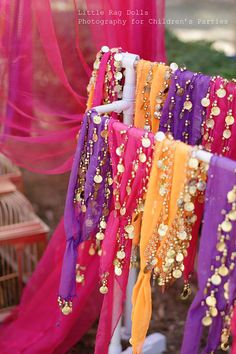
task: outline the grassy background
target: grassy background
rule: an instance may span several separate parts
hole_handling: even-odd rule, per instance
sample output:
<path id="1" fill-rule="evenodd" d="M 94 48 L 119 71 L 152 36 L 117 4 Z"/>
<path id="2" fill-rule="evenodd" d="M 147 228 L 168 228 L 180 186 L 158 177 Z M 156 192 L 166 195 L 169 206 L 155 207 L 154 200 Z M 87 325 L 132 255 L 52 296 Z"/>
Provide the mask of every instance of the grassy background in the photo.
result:
<path id="1" fill-rule="evenodd" d="M 180 66 L 186 66 L 190 70 L 196 72 L 201 72 L 205 74 L 212 75 L 220 75 L 228 79 L 236 78 L 236 58 L 230 58 L 226 56 L 223 52 L 219 52 L 212 48 L 212 43 L 207 41 L 183 42 L 176 37 L 173 33 L 167 30 L 166 33 L 166 47 L 167 51 L 168 63 L 175 62 Z"/>

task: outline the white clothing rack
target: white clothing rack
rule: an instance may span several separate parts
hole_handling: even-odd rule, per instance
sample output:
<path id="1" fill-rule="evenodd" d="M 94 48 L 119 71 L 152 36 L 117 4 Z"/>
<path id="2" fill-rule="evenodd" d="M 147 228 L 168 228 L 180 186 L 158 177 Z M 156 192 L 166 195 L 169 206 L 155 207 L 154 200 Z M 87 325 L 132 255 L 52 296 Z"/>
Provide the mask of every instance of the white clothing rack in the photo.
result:
<path id="1" fill-rule="evenodd" d="M 132 125 L 133 121 L 135 97 L 136 80 L 135 65 L 140 58 L 138 55 L 127 53 L 122 53 L 122 66 L 125 70 L 125 79 L 122 96 L 122 100 L 116 101 L 109 104 L 93 107 L 99 114 L 114 112 L 119 113 L 123 112 L 123 120 L 125 124 Z M 109 347 L 109 354 L 122 354 L 121 338 L 125 339 L 129 339 L 131 332 L 131 315 L 132 309 L 131 298 L 132 290 L 136 281 L 137 275 L 136 269 L 131 269 L 129 277 L 126 296 L 127 298 L 125 309 L 124 324 L 124 328 L 122 328 L 120 320 L 116 328 Z M 162 354 L 166 349 L 166 340 L 165 336 L 159 333 L 154 333 L 146 338 L 142 352 L 144 354 Z M 212 156 L 213 155 L 203 150 L 197 150 L 195 153 L 195 157 L 207 163 L 209 163 Z M 155 136 L 156 141 L 161 141 L 165 138 L 165 134 L 162 132 L 158 132 Z M 131 346 L 122 353 L 125 354 L 131 354 L 132 352 Z M 170 66 L 173 71 L 174 71 L 179 67 L 173 62 Z"/>

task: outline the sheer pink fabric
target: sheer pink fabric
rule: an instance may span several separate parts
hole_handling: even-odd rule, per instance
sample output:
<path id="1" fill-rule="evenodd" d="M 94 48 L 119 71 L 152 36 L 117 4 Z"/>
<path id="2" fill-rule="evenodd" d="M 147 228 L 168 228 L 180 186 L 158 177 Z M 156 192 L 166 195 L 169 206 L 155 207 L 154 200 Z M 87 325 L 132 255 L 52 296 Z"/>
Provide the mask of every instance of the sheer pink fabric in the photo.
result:
<path id="1" fill-rule="evenodd" d="M 90 9 L 114 9 L 122 11 L 122 18 L 133 19 L 124 11 L 138 9 L 146 9 L 148 18 L 164 18 L 164 0 L 139 1 L 91 0 L 0 0 L 0 149 L 17 164 L 35 172 L 51 174 L 60 173 L 70 170 L 76 144 L 75 140 L 86 105 L 86 87 L 91 70 L 91 64 L 101 46 L 106 44 L 111 47 L 121 47 L 128 51 L 153 60 L 164 60 L 164 27 L 160 25 L 129 25 L 124 26 L 78 25 L 78 10 L 86 6 Z M 8 320 L 8 324 L 1 326 L 0 337 L 1 354 L 23 353 L 28 354 L 64 353 L 84 334 L 99 315 L 101 304 L 101 296 L 97 290 L 98 280 L 99 258 L 88 254 L 89 242 L 82 244 L 79 251 L 79 263 L 85 265 L 85 284 L 78 286 L 78 297 L 73 304 L 73 313 L 67 317 L 61 317 L 57 303 L 57 295 L 62 258 L 65 247 L 65 238 L 63 221 L 61 221 L 49 244 L 45 253 L 35 272 L 24 291 L 21 303 Z M 110 14 L 106 10 L 102 18 L 110 19 Z M 112 15 L 112 19 L 120 19 L 118 15 Z M 138 19 L 139 15 L 132 16 Z M 89 14 L 84 17 L 89 19 Z"/>
<path id="2" fill-rule="evenodd" d="M 71 161 L 75 146 L 75 139 L 85 108 L 86 86 L 91 70 L 91 64 L 101 46 L 106 44 L 111 47 L 121 47 L 125 50 L 136 53 L 142 57 L 157 60 L 165 60 L 164 43 L 164 25 L 152 25 L 148 23 L 149 18 L 162 18 L 164 14 L 164 0 L 139 1 L 93 0 L 2 0 L 0 6 L 1 13 L 0 24 L 1 28 L 0 35 L 0 117 L 1 131 L 0 142 L 1 150 L 19 165 L 40 173 L 61 173 L 70 169 Z M 102 10 L 104 15 L 80 15 L 82 8 L 89 10 Z M 110 24 L 102 25 L 102 21 L 119 20 L 128 21 L 123 25 L 114 25 Z M 130 11 L 146 12 L 148 15 L 131 15 Z M 144 24 L 132 24 L 132 20 L 143 20 Z M 90 24 L 91 20 L 99 20 L 98 24 Z M 85 24 L 80 22 L 83 18 Z M 112 10 L 113 14 L 108 12 Z"/>

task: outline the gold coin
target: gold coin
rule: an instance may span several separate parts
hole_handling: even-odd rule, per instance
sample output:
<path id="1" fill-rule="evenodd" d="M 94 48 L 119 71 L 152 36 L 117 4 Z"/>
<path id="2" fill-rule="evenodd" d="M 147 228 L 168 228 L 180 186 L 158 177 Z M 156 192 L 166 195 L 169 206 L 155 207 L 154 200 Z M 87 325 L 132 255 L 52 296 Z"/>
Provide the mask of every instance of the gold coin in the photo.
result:
<path id="1" fill-rule="evenodd" d="M 205 316 L 204 318 L 203 316 L 202 323 L 205 327 L 206 325 L 206 327 L 211 325 L 212 323 L 212 318 L 209 316 Z"/>
<path id="2" fill-rule="evenodd" d="M 121 147 L 117 147 L 116 149 L 116 153 L 119 157 L 120 155 L 121 157 L 122 151 Z"/>
<path id="3" fill-rule="evenodd" d="M 182 253 L 178 253 L 176 256 L 176 261 L 178 262 L 182 262 L 184 258 L 184 255 Z"/>
<path id="4" fill-rule="evenodd" d="M 227 343 L 222 343 L 221 345 L 221 349 L 224 351 L 228 351 L 229 349 L 229 344 Z"/>
<path id="5" fill-rule="evenodd" d="M 115 266 L 115 273 L 117 276 L 121 276 L 122 272 L 122 269 L 119 267 Z"/>
<path id="6" fill-rule="evenodd" d="M 223 252 L 226 246 L 224 242 L 222 241 L 220 242 L 218 242 L 216 247 L 219 252 Z"/>
<path id="7" fill-rule="evenodd" d="M 126 208 L 124 207 L 123 206 L 120 210 L 120 215 L 124 216 L 126 212 Z"/>
<path id="8" fill-rule="evenodd" d="M 232 225 L 230 221 L 225 220 L 225 221 L 221 223 L 221 227 L 224 232 L 230 232 L 232 229 Z"/>
<path id="9" fill-rule="evenodd" d="M 82 283 L 84 280 L 84 276 L 80 274 L 77 274 L 76 277 L 76 282 L 78 283 Z"/>
<path id="10" fill-rule="evenodd" d="M 181 231 L 177 233 L 177 237 L 181 240 L 186 240 L 187 236 L 187 235 L 186 231 Z"/>
<path id="11" fill-rule="evenodd" d="M 224 289 L 225 291 L 229 291 L 229 283 L 227 281 L 224 285 Z"/>
<path id="12" fill-rule="evenodd" d="M 62 310 L 63 315 L 68 315 L 72 312 L 72 308 L 70 306 L 66 305 L 62 308 L 61 312 Z"/>
<path id="13" fill-rule="evenodd" d="M 93 122 L 96 124 L 100 124 L 101 122 L 101 117 L 99 115 L 95 115 L 93 118 Z"/>
<path id="14" fill-rule="evenodd" d="M 197 187 L 195 186 L 190 186 L 189 188 L 189 192 L 191 195 L 195 195 L 197 191 Z"/>
<path id="15" fill-rule="evenodd" d="M 134 237 L 134 233 L 129 233 L 128 236 L 128 238 L 132 240 Z"/>
<path id="16" fill-rule="evenodd" d="M 192 106 L 192 102 L 190 101 L 185 101 L 184 104 L 184 109 L 189 110 L 191 110 L 193 105 Z"/>
<path id="17" fill-rule="evenodd" d="M 236 210 L 233 211 L 233 210 L 229 212 L 228 216 L 230 220 L 235 221 L 236 219 Z"/>
<path id="18" fill-rule="evenodd" d="M 114 59 L 117 61 L 122 61 L 122 59 L 123 57 L 121 53 L 117 53 L 114 55 Z"/>
<path id="19" fill-rule="evenodd" d="M 232 190 L 227 193 L 227 198 L 229 203 L 232 203 L 236 201 L 236 193 Z"/>
<path id="20" fill-rule="evenodd" d="M 106 223 L 103 219 L 100 223 L 100 227 L 104 229 L 105 229 L 107 224 Z"/>
<path id="21" fill-rule="evenodd" d="M 115 79 L 117 80 L 121 80 L 123 76 L 121 72 L 116 72 L 114 75 Z"/>
<path id="22" fill-rule="evenodd" d="M 94 248 L 92 246 L 89 250 L 89 255 L 91 256 L 95 255 L 96 252 Z"/>
<path id="23" fill-rule="evenodd" d="M 210 105 L 210 99 L 206 97 L 202 99 L 201 102 L 202 106 L 206 108 L 207 107 Z"/>
<path id="24" fill-rule="evenodd" d="M 220 275 L 216 274 L 214 274 L 211 278 L 211 280 L 212 284 L 216 286 L 221 284 L 221 279 Z"/>
<path id="25" fill-rule="evenodd" d="M 206 188 L 206 182 L 202 181 L 199 181 L 197 184 L 197 189 L 200 191 L 204 191 Z"/>
<path id="26" fill-rule="evenodd" d="M 210 119 L 206 120 L 206 126 L 209 128 L 213 128 L 215 124 L 215 121 L 213 119 Z"/>
<path id="27" fill-rule="evenodd" d="M 97 134 L 95 132 L 93 135 L 93 141 L 96 142 L 97 142 L 98 138 Z"/>
<path id="28" fill-rule="evenodd" d="M 104 285 L 100 287 L 99 290 L 101 294 L 107 294 L 108 292 L 108 287 Z"/>
<path id="29" fill-rule="evenodd" d="M 134 231 L 134 226 L 130 224 L 130 225 L 125 226 L 125 231 L 128 233 L 133 233 Z"/>
<path id="30" fill-rule="evenodd" d="M 227 125 L 231 125 L 234 124 L 235 119 L 234 118 L 232 115 L 228 115 L 228 117 L 227 115 L 225 121 Z"/>
<path id="31" fill-rule="evenodd" d="M 212 317 L 216 317 L 218 315 L 218 311 L 216 307 L 211 307 L 210 309 L 210 313 Z"/>
<path id="32" fill-rule="evenodd" d="M 236 192 L 235 194 L 234 190 L 230 191 L 227 193 L 227 198 L 229 203 L 234 203 L 236 200 Z"/>
<path id="33" fill-rule="evenodd" d="M 104 53 L 110 52 L 109 51 L 109 47 L 105 45 L 101 47 L 101 51 Z"/>
<path id="34" fill-rule="evenodd" d="M 214 296 L 208 296 L 206 299 L 206 304 L 210 307 L 215 307 L 216 305 L 216 300 Z"/>
<path id="35" fill-rule="evenodd" d="M 179 89 L 178 87 L 177 93 L 180 97 L 181 96 L 184 94 L 184 89 L 180 87 Z"/>
<path id="36" fill-rule="evenodd" d="M 181 278 L 182 274 L 182 271 L 179 269 L 175 269 L 172 274 L 174 275 L 172 276 L 176 279 L 177 279 Z"/>
<path id="37" fill-rule="evenodd" d="M 224 277 L 225 276 L 227 276 L 229 272 L 228 268 L 224 265 L 221 265 L 218 271 L 220 275 Z"/>
<path id="38" fill-rule="evenodd" d="M 94 178 L 94 182 L 99 184 L 100 183 L 101 183 L 103 179 L 101 175 L 95 175 Z"/>
<path id="39" fill-rule="evenodd" d="M 129 195 L 131 192 L 131 187 L 129 186 L 127 186 L 126 189 L 127 194 Z"/>
<path id="40" fill-rule="evenodd" d="M 125 258 L 125 252 L 121 250 L 117 252 L 117 258 L 121 260 Z"/>
<path id="41" fill-rule="evenodd" d="M 144 153 L 140 153 L 139 156 L 139 161 L 143 163 L 146 162 L 146 158 L 147 159 L 145 154 Z"/>
<path id="42" fill-rule="evenodd" d="M 217 96 L 220 98 L 221 98 L 225 97 L 226 93 L 226 90 L 223 88 L 219 88 L 216 92 Z"/>
<path id="43" fill-rule="evenodd" d="M 190 212 L 194 210 L 194 204 L 191 202 L 187 202 L 189 203 L 185 203 L 184 206 L 184 210 Z"/>
<path id="44" fill-rule="evenodd" d="M 146 148 L 150 147 L 151 145 L 151 140 L 149 138 L 145 137 L 143 137 L 142 140 L 142 146 Z"/>
<path id="45" fill-rule="evenodd" d="M 118 164 L 117 168 L 118 172 L 123 173 L 125 170 L 124 165 L 122 164 Z"/>
<path id="46" fill-rule="evenodd" d="M 158 229 L 158 234 L 162 237 L 166 235 L 168 229 L 168 225 L 162 224 L 161 223 Z"/>
<path id="47" fill-rule="evenodd" d="M 167 257 L 173 257 L 175 255 L 175 251 L 171 249 L 167 251 Z"/>
<path id="48" fill-rule="evenodd" d="M 212 115 L 217 116 L 220 114 L 220 108 L 216 106 L 214 107 L 212 107 L 211 112 Z"/>
<path id="49" fill-rule="evenodd" d="M 226 139 L 229 139 L 231 136 L 231 131 L 229 129 L 225 129 L 223 133 L 223 137 Z"/>
<path id="50" fill-rule="evenodd" d="M 103 130 L 103 132 L 102 130 L 100 134 L 102 138 L 107 138 L 108 136 L 108 131 L 107 130 Z"/>
<path id="51" fill-rule="evenodd" d="M 113 184 L 113 180 L 110 176 L 108 179 L 108 185 L 112 185 Z"/>
<path id="52" fill-rule="evenodd" d="M 96 239 L 100 241 L 102 241 L 103 240 L 105 235 L 103 234 L 105 233 L 99 232 L 96 234 Z"/>
<path id="53" fill-rule="evenodd" d="M 84 214 L 85 213 L 87 209 L 85 204 L 82 204 L 81 206 L 81 210 Z"/>
<path id="54" fill-rule="evenodd" d="M 198 159 L 194 158 L 190 158 L 188 164 L 190 168 L 197 169 L 199 164 L 199 163 Z"/>

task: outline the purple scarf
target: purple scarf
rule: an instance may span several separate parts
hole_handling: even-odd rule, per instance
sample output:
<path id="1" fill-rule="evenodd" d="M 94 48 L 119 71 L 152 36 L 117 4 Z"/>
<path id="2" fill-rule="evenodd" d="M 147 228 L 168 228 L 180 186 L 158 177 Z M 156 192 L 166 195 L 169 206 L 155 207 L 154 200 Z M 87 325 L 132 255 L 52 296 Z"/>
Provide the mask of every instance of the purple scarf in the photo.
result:
<path id="1" fill-rule="evenodd" d="M 205 114 L 205 108 L 201 106 L 201 101 L 206 95 L 209 87 L 210 77 L 199 73 L 193 74 L 195 73 L 185 70 L 178 69 L 172 76 L 170 87 L 167 99 L 164 105 L 160 122 L 160 126 L 159 130 L 165 132 L 169 131 L 177 141 L 179 140 L 192 145 L 198 144 L 201 140 L 201 127 Z M 186 104 L 187 100 L 190 103 Z M 186 99 L 188 95 L 189 99 Z"/>
<path id="2" fill-rule="evenodd" d="M 62 269 L 59 294 L 62 300 L 70 301 L 75 295 L 75 286 L 77 251 L 79 244 L 89 238 L 94 237 L 99 230 L 102 216 L 104 225 L 106 222 L 112 194 L 112 182 L 111 178 L 112 174 L 109 150 L 107 140 L 108 130 L 107 132 L 108 116 L 101 116 L 97 115 L 96 111 L 92 110 L 85 114 L 82 126 L 79 135 L 77 147 L 70 177 L 64 215 L 65 230 L 67 240 Z"/>
<path id="3" fill-rule="evenodd" d="M 218 228 L 225 219 L 225 214 L 221 214 L 223 209 L 228 213 L 232 208 L 232 204 L 227 199 L 228 192 L 231 191 L 236 183 L 236 162 L 226 158 L 222 157 L 213 156 L 211 160 L 208 175 L 208 180 L 206 194 L 206 201 L 204 215 L 204 219 L 198 259 L 198 285 L 199 289 L 189 310 L 185 328 L 184 337 L 181 352 L 181 354 L 198 354 L 203 327 L 202 322 L 205 317 L 209 307 L 206 300 L 213 290 L 218 313 L 211 317 L 206 348 L 201 352 L 205 354 L 213 352 L 217 349 L 221 339 L 221 333 L 225 316 L 221 316 L 221 311 L 224 311 L 226 315 L 230 315 L 231 307 L 236 296 L 235 271 L 230 269 L 228 274 L 220 277 L 220 284 L 216 285 L 212 278 L 215 272 L 211 270 L 211 265 L 215 268 L 220 268 L 223 251 L 219 251 Z M 230 235 L 224 239 L 223 250 L 227 250 L 227 254 L 225 257 L 225 264 L 228 270 L 232 261 L 231 257 L 232 252 L 236 252 L 236 221 L 230 220 L 233 229 L 226 232 L 221 227 L 221 236 Z M 228 300 L 224 297 L 225 291 L 225 283 L 229 282 L 229 295 Z M 207 288 L 207 292 L 203 291 Z"/>

